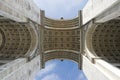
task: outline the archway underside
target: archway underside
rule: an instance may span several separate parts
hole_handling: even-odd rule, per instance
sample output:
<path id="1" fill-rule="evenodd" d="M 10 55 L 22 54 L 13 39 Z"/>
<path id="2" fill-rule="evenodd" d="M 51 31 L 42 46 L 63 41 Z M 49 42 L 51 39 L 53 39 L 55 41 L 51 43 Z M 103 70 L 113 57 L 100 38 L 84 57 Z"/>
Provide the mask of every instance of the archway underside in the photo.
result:
<path id="1" fill-rule="evenodd" d="M 30 37 L 33 35 L 35 36 L 34 39 L 36 39 L 36 36 L 34 31 L 32 27 L 31 29 L 31 25 L 28 23 L 21 23 L 10 20 L 6 20 L 8 19 L 4 20 L 0 20 L 0 38 L 1 36 L 0 43 L 0 60 L 12 60 L 20 57 L 24 57 L 27 56 L 28 58 L 30 51 L 34 48 L 35 48 L 37 41 L 36 43 L 32 42 L 35 41 Z"/>
<path id="2" fill-rule="evenodd" d="M 80 36 L 79 29 L 69 30 L 58 30 L 48 29 L 44 29 L 44 37 L 43 42 L 44 46 L 43 44 L 44 48 L 43 46 L 44 50 L 44 51 L 55 50 L 59 49 L 62 50 L 60 49 L 65 50 L 70 50 L 79 51 L 80 49 L 80 42 L 79 41 L 80 39 L 79 34 Z"/>
<path id="3" fill-rule="evenodd" d="M 100 24 L 95 25 L 97 26 L 92 26 L 92 27 L 88 29 L 88 31 L 87 35 L 88 35 L 90 36 L 86 38 L 88 39 L 87 45 L 88 49 L 92 52 L 90 53 L 97 57 L 100 57 L 110 63 L 115 64 L 119 64 L 120 62 L 120 20 L 113 20 Z"/>
<path id="4" fill-rule="evenodd" d="M 80 53 L 79 55 L 80 49 L 80 35 L 79 20 L 78 18 L 73 19 L 69 20 L 59 19 L 61 20 L 56 20 L 48 18 L 44 16 L 43 19 L 43 36 L 42 34 L 43 38 L 43 55 L 42 53 L 44 60 L 43 58 L 43 63 L 44 63 L 49 60 L 56 59 L 68 59 L 76 62 L 79 63 L 79 57 Z"/>

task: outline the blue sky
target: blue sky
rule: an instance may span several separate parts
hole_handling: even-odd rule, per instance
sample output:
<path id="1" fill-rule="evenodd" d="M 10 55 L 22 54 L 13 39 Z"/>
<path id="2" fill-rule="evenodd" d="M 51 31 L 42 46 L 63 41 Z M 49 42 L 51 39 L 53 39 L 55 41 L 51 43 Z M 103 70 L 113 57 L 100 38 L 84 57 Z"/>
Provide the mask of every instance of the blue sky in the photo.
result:
<path id="1" fill-rule="evenodd" d="M 75 63 L 71 61 L 67 60 L 65 60 L 62 62 L 59 60 L 53 60 L 48 62 L 47 61 L 45 69 L 40 70 L 38 74 L 36 75 L 35 80 L 87 80 L 84 75 L 82 71 L 78 69 L 78 65 Z M 45 12 L 46 16 L 54 19 L 61 19 L 59 18 L 64 17 L 64 19 L 68 19 L 73 18 L 78 16 L 78 11 L 82 9 L 86 3 L 88 1 L 86 0 L 34 0 L 37 5 L 41 10 L 45 10 Z"/>
<path id="2" fill-rule="evenodd" d="M 73 18 L 77 16 L 78 16 L 78 11 L 82 9 L 88 0 L 34 0 L 35 2 L 41 10 L 45 10 L 46 16 L 52 18 L 60 19 L 60 17 L 64 17 L 64 19 L 68 19 Z"/>
<path id="3" fill-rule="evenodd" d="M 87 80 L 85 77 L 85 76 L 82 71 L 78 69 L 78 64 L 74 62 L 68 60 L 64 60 L 62 63 L 60 60 L 50 60 L 52 61 L 48 61 L 46 64 L 46 65 L 45 69 L 40 70 L 38 74 L 36 76 L 35 80 Z"/>

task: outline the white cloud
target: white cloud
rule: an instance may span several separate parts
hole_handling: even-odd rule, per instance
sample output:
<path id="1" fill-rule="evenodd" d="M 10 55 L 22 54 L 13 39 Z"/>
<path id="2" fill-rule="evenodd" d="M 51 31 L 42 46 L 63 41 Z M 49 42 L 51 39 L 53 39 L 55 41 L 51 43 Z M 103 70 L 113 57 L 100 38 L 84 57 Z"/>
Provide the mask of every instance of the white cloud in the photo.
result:
<path id="1" fill-rule="evenodd" d="M 56 63 L 50 63 L 46 65 L 45 68 L 45 69 L 40 70 L 38 74 L 37 75 L 37 76 L 42 77 L 42 76 L 47 74 L 53 70 L 54 70 L 55 66 L 56 68 Z"/>
<path id="2" fill-rule="evenodd" d="M 53 73 L 53 74 L 48 75 L 42 78 L 41 80 L 61 80 L 59 76 Z"/>
<path id="3" fill-rule="evenodd" d="M 85 75 L 81 72 L 77 78 L 76 80 L 86 80 Z"/>

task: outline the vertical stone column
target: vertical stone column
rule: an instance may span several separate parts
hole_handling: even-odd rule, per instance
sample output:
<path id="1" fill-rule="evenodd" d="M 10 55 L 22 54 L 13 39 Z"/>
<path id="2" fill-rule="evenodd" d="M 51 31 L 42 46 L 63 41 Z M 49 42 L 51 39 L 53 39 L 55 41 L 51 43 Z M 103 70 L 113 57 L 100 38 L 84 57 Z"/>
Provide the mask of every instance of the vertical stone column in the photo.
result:
<path id="1" fill-rule="evenodd" d="M 82 24 L 82 11 L 80 10 L 78 14 L 79 20 L 80 33 L 80 47 L 79 60 L 79 68 L 82 69 L 82 60 L 83 48 L 83 37 Z"/>
<path id="2" fill-rule="evenodd" d="M 41 12 L 41 20 L 40 33 L 40 48 L 41 52 L 40 50 L 40 56 L 41 68 L 44 68 L 45 67 L 44 56 L 44 47 L 43 49 L 44 45 L 43 47 L 43 41 L 44 37 L 43 39 L 44 35 L 44 20 L 45 14 L 43 10 L 39 11 Z"/>

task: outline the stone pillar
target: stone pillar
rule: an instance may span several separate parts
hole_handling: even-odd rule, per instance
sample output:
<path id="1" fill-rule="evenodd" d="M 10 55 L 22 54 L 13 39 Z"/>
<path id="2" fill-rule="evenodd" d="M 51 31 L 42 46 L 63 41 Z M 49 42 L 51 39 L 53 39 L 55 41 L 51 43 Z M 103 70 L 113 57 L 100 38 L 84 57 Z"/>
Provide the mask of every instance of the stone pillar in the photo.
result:
<path id="1" fill-rule="evenodd" d="M 41 19 L 40 32 L 40 51 L 41 49 L 40 54 L 40 59 L 41 65 L 41 69 L 45 67 L 44 56 L 44 50 L 43 46 L 44 48 L 43 43 L 43 41 L 44 37 L 43 39 L 44 35 L 44 20 L 45 14 L 43 10 L 39 11 L 41 12 Z"/>
<path id="2" fill-rule="evenodd" d="M 79 23 L 80 31 L 80 47 L 79 60 L 79 68 L 82 69 L 82 60 L 83 48 L 83 37 L 82 24 L 82 11 L 79 11 L 78 15 L 79 19 Z"/>

